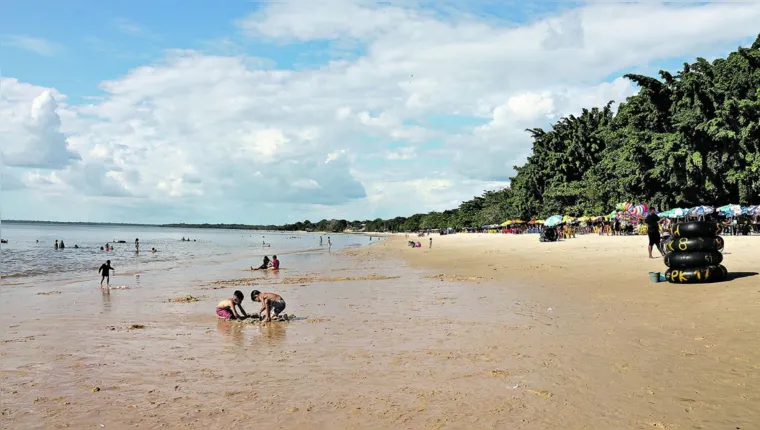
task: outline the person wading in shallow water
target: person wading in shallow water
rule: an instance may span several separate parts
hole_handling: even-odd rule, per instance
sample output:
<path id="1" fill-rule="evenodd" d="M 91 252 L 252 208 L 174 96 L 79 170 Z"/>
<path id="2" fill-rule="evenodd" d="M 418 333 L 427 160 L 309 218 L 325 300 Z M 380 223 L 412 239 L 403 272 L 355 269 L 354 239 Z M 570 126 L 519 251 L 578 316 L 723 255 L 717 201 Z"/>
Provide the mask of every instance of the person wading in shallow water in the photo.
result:
<path id="1" fill-rule="evenodd" d="M 102 289 L 103 280 L 107 280 L 107 286 L 110 286 L 110 272 L 112 269 L 115 273 L 115 268 L 111 267 L 111 263 L 108 259 L 105 264 L 101 265 L 99 269 L 99 272 L 102 276 L 100 284 L 100 285 Z"/>
<path id="2" fill-rule="evenodd" d="M 268 256 L 264 256 L 262 264 L 258 267 L 256 268 L 251 267 L 251 270 L 265 270 L 269 267 L 270 261 L 269 257 Z"/>

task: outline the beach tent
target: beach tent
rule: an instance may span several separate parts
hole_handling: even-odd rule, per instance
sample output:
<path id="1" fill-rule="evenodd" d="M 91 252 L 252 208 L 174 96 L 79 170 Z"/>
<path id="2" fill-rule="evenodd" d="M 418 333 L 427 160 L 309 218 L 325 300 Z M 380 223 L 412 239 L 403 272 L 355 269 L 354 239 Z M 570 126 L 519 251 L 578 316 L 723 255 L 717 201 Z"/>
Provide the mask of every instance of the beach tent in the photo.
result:
<path id="1" fill-rule="evenodd" d="M 564 218 L 560 215 L 555 215 L 550 217 L 545 220 L 545 225 L 548 227 L 553 227 L 562 223 Z"/>

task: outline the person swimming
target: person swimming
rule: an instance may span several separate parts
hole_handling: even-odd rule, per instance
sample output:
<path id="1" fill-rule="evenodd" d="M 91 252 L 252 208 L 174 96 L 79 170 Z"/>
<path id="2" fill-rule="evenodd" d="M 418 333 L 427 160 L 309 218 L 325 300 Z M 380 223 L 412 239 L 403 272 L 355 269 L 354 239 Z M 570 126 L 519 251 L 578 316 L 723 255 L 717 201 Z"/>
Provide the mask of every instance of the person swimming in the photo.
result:
<path id="1" fill-rule="evenodd" d="M 244 299 L 244 295 L 240 290 L 236 290 L 231 298 L 220 301 L 216 308 L 216 313 L 219 318 L 226 320 L 240 319 L 247 318 L 248 316 L 241 304 Z M 240 309 L 240 313 L 237 312 L 235 308 L 236 306 Z"/>
<path id="2" fill-rule="evenodd" d="M 286 304 L 283 298 L 279 295 L 267 292 L 263 293 L 257 290 L 253 290 L 251 293 L 251 299 L 255 302 L 261 302 L 262 306 L 258 313 L 260 317 L 264 312 L 265 314 L 264 322 L 271 321 L 271 315 L 273 311 L 275 318 L 280 319 L 280 314 L 286 309 Z"/>

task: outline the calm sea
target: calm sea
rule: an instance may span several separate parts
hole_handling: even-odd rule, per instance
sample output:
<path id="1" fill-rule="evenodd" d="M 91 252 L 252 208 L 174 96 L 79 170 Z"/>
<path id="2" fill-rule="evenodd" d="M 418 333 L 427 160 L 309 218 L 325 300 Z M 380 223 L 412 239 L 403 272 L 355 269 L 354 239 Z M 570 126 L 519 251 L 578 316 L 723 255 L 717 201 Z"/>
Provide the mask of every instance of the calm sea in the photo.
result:
<path id="1" fill-rule="evenodd" d="M 16 285 L 43 280 L 65 281 L 97 276 L 97 270 L 106 260 L 110 260 L 118 273 L 140 273 L 161 270 L 173 270 L 195 266 L 249 259 L 251 265 L 258 265 L 264 255 L 278 254 L 283 255 L 327 251 L 327 235 L 244 230 L 192 229 L 132 226 L 84 226 L 49 224 L 18 224 L 10 222 L 2 222 L 0 234 L 9 241 L 0 248 L 0 274 L 3 278 L 3 285 Z M 369 238 L 361 235 L 330 234 L 333 250 L 370 244 Z M 63 240 L 66 246 L 63 250 L 54 250 L 54 240 Z M 107 252 L 100 249 L 108 243 L 114 246 L 114 250 Z M 136 254 L 134 241 L 139 238 L 140 252 Z M 324 244 L 320 247 L 320 235 Z M 155 247 L 159 252 L 150 252 Z"/>

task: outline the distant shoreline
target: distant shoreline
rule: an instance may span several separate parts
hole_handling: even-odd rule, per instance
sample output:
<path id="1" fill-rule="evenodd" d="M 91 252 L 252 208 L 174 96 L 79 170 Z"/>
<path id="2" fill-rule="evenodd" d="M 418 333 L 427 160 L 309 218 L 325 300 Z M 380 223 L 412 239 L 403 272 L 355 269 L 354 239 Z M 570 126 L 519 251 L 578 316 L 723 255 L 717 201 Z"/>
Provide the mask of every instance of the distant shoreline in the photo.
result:
<path id="1" fill-rule="evenodd" d="M 182 223 L 160 224 L 122 223 L 90 222 L 57 221 L 5 220 L 0 220 L 1 224 L 32 225 L 50 225 L 73 226 L 102 226 L 125 227 L 140 227 L 190 229 L 215 229 L 240 230 L 298 233 L 327 234 L 365 234 L 365 232 L 334 232 L 322 231 L 284 230 L 282 226 L 268 225 L 224 224 L 192 224 Z"/>

